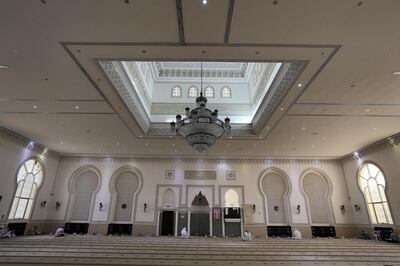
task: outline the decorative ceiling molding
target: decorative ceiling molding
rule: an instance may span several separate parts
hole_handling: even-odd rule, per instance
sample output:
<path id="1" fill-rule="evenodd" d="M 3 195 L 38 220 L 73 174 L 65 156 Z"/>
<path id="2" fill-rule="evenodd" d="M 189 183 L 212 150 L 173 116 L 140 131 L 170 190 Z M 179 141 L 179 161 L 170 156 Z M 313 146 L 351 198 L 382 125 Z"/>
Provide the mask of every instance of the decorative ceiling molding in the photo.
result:
<path id="1" fill-rule="evenodd" d="M 186 164 L 190 163 L 197 164 L 219 164 L 217 165 L 226 164 L 260 164 L 268 166 L 275 165 L 304 165 L 308 166 L 331 165 L 341 165 L 341 160 L 333 159 L 287 159 L 283 158 L 275 159 L 263 159 L 241 158 L 228 158 L 224 159 L 216 158 L 159 158 L 121 157 L 113 156 L 115 157 L 105 156 L 71 156 L 67 155 L 62 157 L 63 161 L 71 162 L 90 163 L 96 162 L 99 163 L 112 163 L 131 164 L 131 165 L 147 163 L 160 162 L 175 164 L 181 163 Z"/>
<path id="2" fill-rule="evenodd" d="M 158 123 L 152 123 L 149 116 L 153 114 L 160 115 L 169 115 L 177 113 L 184 113 L 178 111 L 188 106 L 185 104 L 169 104 L 159 103 L 150 109 L 151 113 L 144 107 L 151 104 L 150 99 L 145 97 L 145 106 L 139 95 L 142 91 L 146 91 L 140 78 L 137 79 L 138 93 L 134 88 L 123 65 L 119 62 L 100 60 L 99 62 L 108 77 L 121 98 L 129 109 L 144 132 L 149 135 L 154 136 L 166 136 L 171 135 L 168 122 L 162 126 Z M 235 123 L 232 124 L 231 136 L 235 136 L 256 137 L 256 133 L 260 131 L 266 124 L 276 106 L 291 87 L 294 81 L 305 65 L 303 61 L 297 61 L 292 63 L 285 63 L 281 66 L 279 71 L 271 85 L 261 103 L 252 122 L 247 129 L 239 128 L 235 128 Z M 263 63 L 266 68 L 260 68 L 252 67 L 253 71 L 259 71 L 259 77 L 263 77 L 257 89 L 257 94 L 261 94 L 265 88 L 276 66 L 274 63 Z M 236 105 L 238 113 L 242 114 L 251 112 L 250 106 L 246 106 Z M 227 112 L 222 105 L 218 105 L 221 115 L 227 115 Z M 138 68 L 132 68 L 129 70 L 135 72 L 134 76 L 140 76 Z M 229 113 L 230 117 L 235 114 Z M 230 105 L 226 108 L 231 108 Z M 192 62 L 187 63 L 192 64 Z"/>
<path id="3" fill-rule="evenodd" d="M 231 104 L 211 103 L 207 103 L 207 108 L 211 110 L 218 109 L 219 116 L 250 116 L 252 112 L 251 106 L 248 104 Z M 185 114 L 185 108 L 190 107 L 196 104 L 192 102 L 190 103 L 152 103 L 151 115 L 158 115 Z"/>
<path id="4" fill-rule="evenodd" d="M 56 152 L 47 148 L 47 147 L 33 140 L 19 134 L 15 132 L 4 127 L 0 126 L 0 138 L 4 139 L 4 140 L 17 145 L 21 147 L 29 150 L 33 153 L 47 157 L 57 158 L 58 159 L 60 155 Z M 46 148 L 47 149 L 46 154 L 42 154 Z"/>
<path id="5" fill-rule="evenodd" d="M 264 127 L 275 109 L 279 104 L 289 90 L 292 86 L 294 82 L 305 66 L 305 62 L 299 61 L 296 62 L 283 64 L 270 87 L 267 93 L 263 99 L 253 119 L 252 124 L 257 135 Z"/>

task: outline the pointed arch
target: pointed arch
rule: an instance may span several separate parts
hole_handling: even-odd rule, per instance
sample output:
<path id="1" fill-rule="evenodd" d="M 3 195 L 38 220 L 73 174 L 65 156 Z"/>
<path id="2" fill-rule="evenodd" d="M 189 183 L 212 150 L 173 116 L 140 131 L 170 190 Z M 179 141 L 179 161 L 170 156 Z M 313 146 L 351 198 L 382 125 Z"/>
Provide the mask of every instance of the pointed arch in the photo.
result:
<path id="1" fill-rule="evenodd" d="M 109 205 L 110 206 L 109 213 L 109 220 L 113 222 L 126 222 L 128 221 L 132 223 L 134 222 L 136 216 L 137 206 L 137 199 L 138 195 L 142 188 L 143 184 L 143 180 L 141 172 L 136 168 L 132 166 L 122 166 L 114 172 L 110 180 L 109 184 L 110 196 L 111 194 Z M 123 209 L 122 205 L 125 204 Z"/>
<path id="2" fill-rule="evenodd" d="M 204 91 L 204 96 L 207 98 L 214 98 L 215 96 L 213 87 L 209 86 L 207 86 Z"/>
<path id="3" fill-rule="evenodd" d="M 68 209 L 67 220 L 71 221 L 90 222 L 93 214 L 95 199 L 101 185 L 101 174 L 99 170 L 92 165 L 85 165 L 75 170 L 69 179 L 68 188 L 70 195 L 68 205 Z"/>
<path id="4" fill-rule="evenodd" d="M 307 168 L 301 175 L 299 185 L 300 183 L 300 189 L 306 200 L 307 209 L 307 213 L 310 224 L 323 225 L 331 225 L 335 223 L 335 219 L 333 214 L 332 203 L 331 199 L 332 199 L 333 184 L 329 178 L 324 172 L 319 169 L 315 168 Z"/>
<path id="5" fill-rule="evenodd" d="M 175 208 L 175 193 L 171 188 L 167 188 L 163 193 L 163 196 L 162 207 L 167 208 Z"/>
<path id="6" fill-rule="evenodd" d="M 224 196 L 225 202 L 225 207 L 227 208 L 231 208 L 231 207 L 235 208 L 239 208 L 240 207 L 239 200 L 239 196 L 236 190 L 229 188 L 226 192 Z"/>
<path id="7" fill-rule="evenodd" d="M 14 198 L 13 202 L 9 211 L 8 219 L 19 219 L 28 220 L 31 218 L 39 190 L 42 186 L 45 175 L 44 163 L 40 159 L 36 157 L 30 157 L 20 164 L 16 175 L 16 188 L 14 194 Z"/>
<path id="8" fill-rule="evenodd" d="M 188 97 L 190 98 L 194 98 L 198 97 L 199 94 L 198 89 L 197 87 L 193 86 L 191 86 L 188 91 Z"/>
<path id="9" fill-rule="evenodd" d="M 291 214 L 290 201 L 290 196 L 292 191 L 290 179 L 288 175 L 282 170 L 278 168 L 274 167 L 270 167 L 261 172 L 259 179 L 259 189 L 261 194 L 263 195 L 264 201 L 265 222 L 269 224 L 290 224 L 292 220 Z M 278 206 L 277 210 L 273 207 Z"/>
<path id="10" fill-rule="evenodd" d="M 387 199 L 387 192 L 386 179 L 384 174 L 380 167 L 374 162 L 370 161 L 366 161 L 359 167 L 357 175 L 357 180 L 358 186 L 364 197 L 365 202 L 367 207 L 370 220 L 371 224 L 393 224 L 393 220 L 390 209 L 389 203 Z"/>

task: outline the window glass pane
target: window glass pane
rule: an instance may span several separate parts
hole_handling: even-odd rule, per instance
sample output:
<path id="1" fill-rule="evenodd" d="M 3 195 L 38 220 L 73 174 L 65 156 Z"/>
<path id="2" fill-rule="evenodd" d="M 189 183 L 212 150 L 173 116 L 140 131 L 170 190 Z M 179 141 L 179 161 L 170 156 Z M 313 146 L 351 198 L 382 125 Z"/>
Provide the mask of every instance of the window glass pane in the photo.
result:
<path id="1" fill-rule="evenodd" d="M 382 185 L 385 186 L 385 179 L 382 173 L 383 172 L 379 172 L 376 178 L 376 181 L 377 183 Z"/>
<path id="2" fill-rule="evenodd" d="M 25 177 L 27 173 L 25 168 L 26 167 L 22 166 L 19 171 L 18 174 L 17 179 L 17 183 L 22 180 L 24 180 Z"/>
<path id="3" fill-rule="evenodd" d="M 33 170 L 33 168 L 35 160 L 30 160 L 26 162 L 25 165 L 27 169 L 28 172 L 32 172 Z"/>
<path id="4" fill-rule="evenodd" d="M 24 217 L 24 219 L 29 219 L 30 215 L 33 205 L 33 199 L 31 199 L 28 201 L 28 205 L 27 205 Z"/>
<path id="5" fill-rule="evenodd" d="M 371 177 L 375 178 L 380 171 L 379 168 L 378 169 L 375 165 L 371 164 L 368 164 L 368 166 L 369 172 Z"/>
<path id="6" fill-rule="evenodd" d="M 388 219 L 388 223 L 393 224 L 393 222 L 389 208 L 388 203 L 386 202 L 384 203 L 383 204 L 383 205 L 387 219 Z"/>
<path id="7" fill-rule="evenodd" d="M 15 215 L 16 220 L 17 219 L 20 219 L 24 217 L 25 208 L 28 201 L 27 199 L 20 199 L 19 201 Z"/>
<path id="8" fill-rule="evenodd" d="M 41 185 L 43 176 L 43 171 L 38 172 L 35 176 L 35 180 L 34 182 L 39 186 Z"/>
<path id="9" fill-rule="evenodd" d="M 359 185 L 362 191 L 366 190 L 365 189 L 368 185 L 367 179 L 366 181 L 364 178 L 359 178 Z"/>
<path id="10" fill-rule="evenodd" d="M 230 98 L 231 96 L 231 92 L 230 88 L 226 87 L 225 86 L 222 90 L 222 94 L 221 92 L 223 98 Z"/>
<path id="11" fill-rule="evenodd" d="M 38 162 L 40 161 L 36 161 L 34 166 L 33 169 L 33 174 L 36 175 L 41 169 L 42 168 L 40 163 Z"/>
<path id="12" fill-rule="evenodd" d="M 18 183 L 17 189 L 15 195 L 16 197 L 20 197 L 21 195 L 22 190 L 24 183 L 24 181 L 22 181 Z"/>
<path id="13" fill-rule="evenodd" d="M 197 97 L 197 88 L 195 87 L 191 87 L 189 90 L 188 98 L 189 97 L 193 97 L 193 98 Z"/>
<path id="14" fill-rule="evenodd" d="M 371 223 L 375 224 L 377 223 L 375 211 L 372 204 L 368 204 L 369 214 L 370 212 Z"/>
<path id="15" fill-rule="evenodd" d="M 370 194 L 369 188 L 367 187 L 364 192 L 364 194 L 368 203 L 371 203 L 372 201 Z"/>
<path id="16" fill-rule="evenodd" d="M 36 195 L 37 187 L 35 184 L 33 184 L 30 196 L 29 198 L 33 199 Z"/>
<path id="17" fill-rule="evenodd" d="M 9 219 L 13 219 L 15 214 L 16 209 L 18 204 L 19 198 L 14 198 L 14 199 L 9 215 Z"/>
<path id="18" fill-rule="evenodd" d="M 214 97 L 214 92 L 213 88 L 209 87 L 208 86 L 205 90 L 205 97 Z"/>
<path id="19" fill-rule="evenodd" d="M 375 202 L 380 202 L 381 200 L 378 189 L 376 182 L 374 179 L 369 179 L 368 184 L 369 189 L 371 196 L 372 201 Z"/>
<path id="20" fill-rule="evenodd" d="M 378 223 L 387 223 L 387 221 L 383 207 L 384 206 L 380 203 L 376 203 L 378 204 L 374 204 L 375 209 L 377 217 Z"/>
<path id="21" fill-rule="evenodd" d="M 380 194 L 381 200 L 382 201 L 387 201 L 385 193 L 383 186 L 379 185 L 378 184 L 378 189 Z"/>
<path id="22" fill-rule="evenodd" d="M 181 97 L 181 88 L 179 87 L 174 87 L 172 91 L 172 96 L 175 97 Z"/>
<path id="23" fill-rule="evenodd" d="M 360 172 L 360 176 L 366 179 L 369 179 L 369 174 L 367 168 L 367 167 L 368 166 L 364 165 L 361 170 Z"/>
<path id="24" fill-rule="evenodd" d="M 34 178 L 32 174 L 28 174 L 25 181 L 22 191 L 21 196 L 22 197 L 28 198 L 30 195 L 33 184 L 33 180 Z"/>

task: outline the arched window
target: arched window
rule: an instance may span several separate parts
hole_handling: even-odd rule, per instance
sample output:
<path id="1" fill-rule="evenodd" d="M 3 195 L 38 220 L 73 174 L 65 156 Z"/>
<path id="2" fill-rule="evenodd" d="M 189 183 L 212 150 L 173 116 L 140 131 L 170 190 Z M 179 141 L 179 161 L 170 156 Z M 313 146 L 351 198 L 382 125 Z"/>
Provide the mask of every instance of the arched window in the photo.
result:
<path id="1" fill-rule="evenodd" d="M 210 87 L 206 87 L 205 90 L 205 97 L 210 98 L 214 98 L 214 90 L 213 88 L 209 86 Z"/>
<path id="2" fill-rule="evenodd" d="M 221 93 L 221 97 L 224 98 L 230 98 L 232 97 L 231 93 L 231 89 L 228 87 L 226 86 L 222 88 Z"/>
<path id="3" fill-rule="evenodd" d="M 194 87 L 190 87 L 188 93 L 188 97 L 193 98 L 199 97 L 198 96 L 198 90 L 197 88 L 193 86 Z"/>
<path id="4" fill-rule="evenodd" d="M 385 178 L 382 172 L 376 165 L 369 163 L 363 165 L 360 169 L 358 179 L 358 183 L 360 188 L 364 195 L 365 200 L 366 200 L 372 224 L 393 224 L 392 218 L 388 204 L 385 192 Z"/>
<path id="5" fill-rule="evenodd" d="M 34 159 L 30 159 L 23 164 L 20 168 L 18 172 L 17 179 L 17 188 L 11 210 L 9 214 L 9 219 L 29 219 L 31 215 L 35 199 L 40 186 L 43 180 L 43 168 L 41 164 L 38 160 Z"/>
<path id="6" fill-rule="evenodd" d="M 225 207 L 239 207 L 239 198 L 238 194 L 235 190 L 231 189 L 229 189 L 225 194 Z"/>
<path id="7" fill-rule="evenodd" d="M 176 86 L 172 88 L 171 95 L 173 98 L 177 98 L 182 97 L 182 89 L 178 86 Z"/>

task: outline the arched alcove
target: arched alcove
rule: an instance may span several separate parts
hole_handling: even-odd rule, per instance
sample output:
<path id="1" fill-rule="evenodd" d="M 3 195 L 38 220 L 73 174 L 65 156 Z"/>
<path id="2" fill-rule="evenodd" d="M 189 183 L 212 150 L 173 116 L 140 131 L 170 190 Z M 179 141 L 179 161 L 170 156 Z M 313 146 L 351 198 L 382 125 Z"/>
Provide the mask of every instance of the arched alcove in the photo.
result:
<path id="1" fill-rule="evenodd" d="M 110 220 L 117 222 L 133 222 L 136 210 L 136 203 L 137 195 L 142 185 L 142 180 L 140 172 L 136 168 L 129 166 L 123 166 L 114 172 L 110 180 L 110 192 L 111 196 L 110 201 Z"/>
<path id="2" fill-rule="evenodd" d="M 260 188 L 264 197 L 265 202 L 266 214 L 266 219 L 268 224 L 290 224 L 290 210 L 289 197 L 291 189 L 289 179 L 285 173 L 281 170 L 276 168 L 271 168 L 267 169 L 262 173 L 260 183 Z"/>
<path id="3" fill-rule="evenodd" d="M 239 196 L 237 192 L 233 189 L 228 189 L 226 192 L 224 197 L 225 201 L 225 207 L 239 207 Z"/>
<path id="4" fill-rule="evenodd" d="M 318 171 L 314 170 L 306 170 L 302 176 L 301 183 L 301 187 L 305 196 L 308 207 L 308 212 L 311 225 L 312 224 L 333 224 L 333 219 L 331 203 L 332 186 L 328 179 L 325 175 Z"/>
<path id="5" fill-rule="evenodd" d="M 69 216 L 69 220 L 74 221 L 80 221 L 85 222 L 90 221 L 94 203 L 95 195 L 99 188 L 101 183 L 100 177 L 100 173 L 95 167 L 91 166 L 83 166 L 75 171 L 70 180 L 69 187 L 70 193 Z"/>
<path id="6" fill-rule="evenodd" d="M 165 190 L 163 194 L 163 198 L 162 207 L 167 208 L 175 208 L 175 192 L 170 188 L 169 188 Z"/>

